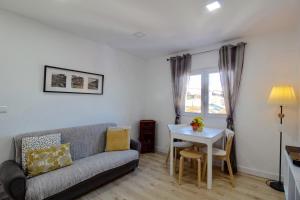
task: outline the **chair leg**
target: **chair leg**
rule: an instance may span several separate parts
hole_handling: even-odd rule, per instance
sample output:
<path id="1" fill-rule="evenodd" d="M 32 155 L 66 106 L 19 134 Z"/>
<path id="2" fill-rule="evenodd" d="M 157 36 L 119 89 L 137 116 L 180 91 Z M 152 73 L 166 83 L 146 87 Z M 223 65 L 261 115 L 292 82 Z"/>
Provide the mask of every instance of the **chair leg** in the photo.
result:
<path id="1" fill-rule="evenodd" d="M 166 159 L 166 165 L 168 165 L 168 163 L 170 155 L 170 148 L 167 149 L 169 149 L 168 152 Z"/>
<path id="2" fill-rule="evenodd" d="M 201 159 L 197 159 L 198 163 L 198 187 L 200 187 L 201 183 Z"/>
<path id="3" fill-rule="evenodd" d="M 227 164 L 230 177 L 231 181 L 233 187 L 235 187 L 234 180 L 234 176 L 233 175 L 231 163 L 229 158 L 226 159 Z"/>
<path id="4" fill-rule="evenodd" d="M 205 181 L 207 170 L 207 156 L 204 156 L 204 161 L 202 175 L 202 180 Z"/>
<path id="5" fill-rule="evenodd" d="M 183 173 L 184 167 L 184 159 L 181 155 L 180 159 L 179 172 L 179 184 L 181 184 L 182 180 Z"/>
<path id="6" fill-rule="evenodd" d="M 177 148 L 174 148 L 174 162 L 175 160 L 174 167 L 174 171 L 176 174 L 177 165 L 176 167 L 177 163 Z"/>
<path id="7" fill-rule="evenodd" d="M 198 147 L 196 146 L 194 146 L 194 151 L 198 151 Z"/>
<path id="8" fill-rule="evenodd" d="M 197 169 L 197 162 L 194 158 L 193 160 L 193 166 L 196 171 Z"/>

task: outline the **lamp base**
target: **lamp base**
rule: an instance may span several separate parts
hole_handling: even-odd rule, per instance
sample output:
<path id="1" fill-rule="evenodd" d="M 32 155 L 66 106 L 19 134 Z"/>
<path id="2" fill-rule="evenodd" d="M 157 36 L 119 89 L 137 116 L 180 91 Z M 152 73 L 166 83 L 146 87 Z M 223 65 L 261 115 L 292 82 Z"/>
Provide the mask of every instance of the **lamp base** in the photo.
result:
<path id="1" fill-rule="evenodd" d="M 281 192 L 284 192 L 284 187 L 282 182 L 276 181 L 271 181 L 270 183 L 269 181 L 269 186 L 274 189 Z"/>

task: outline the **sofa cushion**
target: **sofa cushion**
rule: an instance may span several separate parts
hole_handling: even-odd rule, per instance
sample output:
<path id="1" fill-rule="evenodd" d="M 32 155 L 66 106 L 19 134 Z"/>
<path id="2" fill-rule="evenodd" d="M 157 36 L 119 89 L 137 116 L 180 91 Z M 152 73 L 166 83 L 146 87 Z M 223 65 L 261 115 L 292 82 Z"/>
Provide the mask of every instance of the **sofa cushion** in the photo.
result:
<path id="1" fill-rule="evenodd" d="M 129 150 L 125 151 L 106 152 L 98 154 L 75 161 L 74 161 L 73 165 L 53 171 L 31 178 L 27 180 L 26 200 L 41 200 L 65 190 L 102 172 L 121 166 L 139 158 L 139 153 L 134 150 Z"/>
<path id="2" fill-rule="evenodd" d="M 73 160 L 77 160 L 82 158 L 96 154 L 104 151 L 105 145 L 106 135 L 106 131 L 108 127 L 114 127 L 117 125 L 113 123 L 105 123 L 101 124 L 91 125 L 76 127 L 51 130 L 34 132 L 22 134 L 14 137 L 15 153 L 15 161 L 21 164 L 21 150 L 22 146 L 21 143 L 23 137 L 39 136 L 57 133 L 61 133 L 61 143 L 71 143 L 71 155 Z"/>
<path id="3" fill-rule="evenodd" d="M 130 148 L 130 140 L 129 129 L 121 128 L 117 128 L 113 127 L 115 128 L 108 128 L 106 138 L 106 146 L 105 151 L 107 152 L 112 151 L 116 151 L 129 150 Z"/>
<path id="4" fill-rule="evenodd" d="M 21 141 L 22 149 L 22 167 L 25 172 L 27 172 L 26 162 L 26 158 L 25 156 L 27 151 L 37 149 L 47 148 L 52 146 L 55 145 L 60 145 L 61 143 L 61 134 L 59 133 L 55 134 L 51 134 L 43 136 L 29 137 L 23 137 Z"/>
<path id="5" fill-rule="evenodd" d="M 26 164 L 28 171 L 29 178 L 35 176 L 55 170 L 60 168 L 68 166 L 72 164 L 72 161 L 70 153 L 70 145 L 68 142 L 67 144 L 55 145 L 48 148 L 38 149 L 29 150 L 26 154 L 26 159 L 27 163 Z"/>

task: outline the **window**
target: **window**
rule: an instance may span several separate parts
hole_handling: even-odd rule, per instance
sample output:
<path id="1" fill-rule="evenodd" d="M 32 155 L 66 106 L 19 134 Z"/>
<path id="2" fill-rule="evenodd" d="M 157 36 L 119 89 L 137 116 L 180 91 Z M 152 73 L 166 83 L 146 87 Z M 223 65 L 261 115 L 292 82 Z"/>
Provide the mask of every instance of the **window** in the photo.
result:
<path id="1" fill-rule="evenodd" d="M 208 113 L 211 114 L 226 114 L 225 106 L 223 89 L 222 88 L 220 78 L 220 74 L 217 72 L 213 73 L 209 73 L 208 76 L 209 74 L 208 81 L 209 79 L 208 88 L 209 86 L 208 93 L 208 97 L 209 101 L 208 106 Z"/>
<path id="2" fill-rule="evenodd" d="M 185 112 L 197 113 L 201 113 L 201 103 L 202 105 L 201 98 L 201 84 L 202 86 L 201 79 L 201 74 L 197 75 L 191 75 L 188 84 L 187 91 L 185 99 Z"/>
<path id="3" fill-rule="evenodd" d="M 218 70 L 213 69 L 206 69 L 204 70 L 194 71 L 191 75 L 188 83 L 184 106 L 185 113 L 190 113 L 206 115 L 222 115 L 226 114 L 224 99 L 224 95 L 221 84 L 220 77 Z"/>

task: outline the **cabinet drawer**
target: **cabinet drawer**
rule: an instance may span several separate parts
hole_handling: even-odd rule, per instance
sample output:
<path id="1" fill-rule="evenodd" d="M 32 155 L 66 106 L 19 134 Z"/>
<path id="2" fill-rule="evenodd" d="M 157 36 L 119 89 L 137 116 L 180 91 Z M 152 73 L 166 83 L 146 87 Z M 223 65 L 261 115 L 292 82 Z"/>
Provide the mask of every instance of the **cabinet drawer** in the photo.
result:
<path id="1" fill-rule="evenodd" d="M 140 131 L 140 134 L 147 135 L 154 135 L 154 129 L 144 129 Z"/>
<path id="2" fill-rule="evenodd" d="M 146 129 L 155 127 L 155 123 L 144 123 L 146 124 L 142 123 L 140 125 L 141 129 Z"/>

